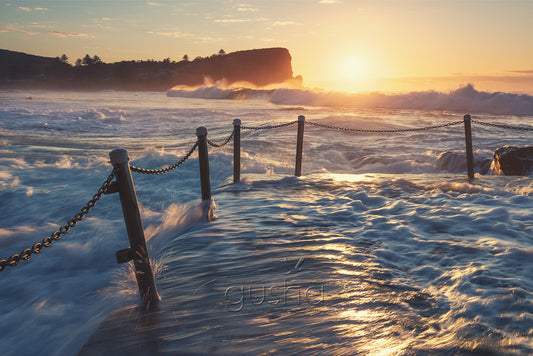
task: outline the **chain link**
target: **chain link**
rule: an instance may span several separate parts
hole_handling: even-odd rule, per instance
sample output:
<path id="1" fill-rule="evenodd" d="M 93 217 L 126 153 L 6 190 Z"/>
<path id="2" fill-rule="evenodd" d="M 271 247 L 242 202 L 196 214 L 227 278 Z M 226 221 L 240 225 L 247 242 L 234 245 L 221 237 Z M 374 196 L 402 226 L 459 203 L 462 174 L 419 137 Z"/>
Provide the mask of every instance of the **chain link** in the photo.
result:
<path id="1" fill-rule="evenodd" d="M 177 168 L 183 164 L 193 153 L 196 149 L 198 145 L 198 142 L 196 142 L 185 156 L 179 160 L 179 161 L 172 165 L 164 168 L 158 169 L 149 169 L 141 168 L 133 166 L 130 166 L 131 171 L 138 173 L 152 175 L 154 175 L 163 173 L 167 173 Z"/>
<path id="2" fill-rule="evenodd" d="M 508 125 L 500 124 L 496 124 L 483 122 L 475 120 L 471 120 L 472 122 L 483 125 L 488 126 L 500 128 L 517 130 L 528 131 L 533 131 L 533 128 L 527 127 L 521 127 Z"/>
<path id="3" fill-rule="evenodd" d="M 350 128 L 340 127 L 307 121 L 304 123 L 314 126 L 342 131 L 356 132 L 371 133 L 391 133 L 408 132 L 428 130 L 446 127 L 461 124 L 463 123 L 463 121 L 451 122 L 445 124 L 425 127 L 420 128 L 402 129 L 372 130 L 374 129 L 356 129 Z"/>
<path id="4" fill-rule="evenodd" d="M 208 139 L 207 138 L 207 143 L 212 146 L 215 147 L 220 147 L 224 146 L 229 143 L 229 142 L 232 138 L 234 136 L 235 130 L 236 129 L 234 129 L 227 139 L 222 143 L 220 144 L 214 142 Z"/>
<path id="5" fill-rule="evenodd" d="M 282 124 L 276 125 L 270 125 L 255 127 L 241 126 L 241 129 L 246 130 L 256 130 L 273 129 L 277 128 L 286 127 L 299 122 L 297 121 L 298 120 Z"/>
<path id="6" fill-rule="evenodd" d="M 35 243 L 31 248 L 24 249 L 20 254 L 15 254 L 6 259 L 0 260 L 0 271 L 2 271 L 8 266 L 16 266 L 20 260 L 29 260 L 32 254 L 38 254 L 43 251 L 43 247 L 50 247 L 54 241 L 57 241 L 61 239 L 62 235 L 67 234 L 71 228 L 77 226 L 78 221 L 83 220 L 86 214 L 89 213 L 96 203 L 107 190 L 116 175 L 117 171 L 115 168 L 102 185 L 97 192 L 81 211 L 77 214 L 64 225 L 54 232 L 48 237 L 46 237 L 40 242 Z"/>

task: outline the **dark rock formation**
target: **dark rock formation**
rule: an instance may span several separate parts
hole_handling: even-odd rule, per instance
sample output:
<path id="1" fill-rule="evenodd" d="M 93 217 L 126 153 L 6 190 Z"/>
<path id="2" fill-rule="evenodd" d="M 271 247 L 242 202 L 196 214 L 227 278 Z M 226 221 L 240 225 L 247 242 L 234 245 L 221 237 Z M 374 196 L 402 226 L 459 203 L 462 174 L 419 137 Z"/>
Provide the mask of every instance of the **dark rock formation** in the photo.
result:
<path id="1" fill-rule="evenodd" d="M 0 82 L 2 87 L 8 85 L 15 86 L 27 83 L 32 84 L 51 76 L 60 75 L 70 69 L 70 65 L 54 58 L 43 57 L 5 50 L 0 50 Z"/>
<path id="2" fill-rule="evenodd" d="M 522 147 L 512 146 L 505 146 L 495 150 L 494 154 L 494 158 L 491 169 L 497 174 L 510 175 L 527 175 L 531 173 L 533 169 L 533 146 L 526 146 Z"/>
<path id="3" fill-rule="evenodd" d="M 288 50 L 284 48 L 270 48 L 263 49 L 240 51 L 221 56 L 219 55 L 188 63 L 174 73 L 176 85 L 182 85 L 195 86 L 204 84 L 204 79 L 208 79 L 214 82 L 224 80 L 229 84 L 237 82 L 247 82 L 257 86 L 263 86 L 275 83 L 281 83 L 293 79 L 293 74 L 291 64 L 291 57 Z"/>
<path id="4" fill-rule="evenodd" d="M 72 66 L 58 59 L 37 56 L 0 49 L 0 88 L 80 90 L 105 90 L 103 89 L 165 91 L 177 85 L 195 86 L 202 85 L 207 80 L 213 82 L 224 80 L 226 84 L 245 82 L 258 86 L 281 83 L 288 81 L 301 82 L 301 77 L 294 78 L 291 63 L 291 56 L 286 48 L 267 48 L 234 52 L 227 54 L 218 54 L 203 58 L 199 57 L 193 61 L 183 60 L 178 62 L 162 61 L 125 61 L 113 63 L 104 63 L 100 62 L 87 65 Z"/>

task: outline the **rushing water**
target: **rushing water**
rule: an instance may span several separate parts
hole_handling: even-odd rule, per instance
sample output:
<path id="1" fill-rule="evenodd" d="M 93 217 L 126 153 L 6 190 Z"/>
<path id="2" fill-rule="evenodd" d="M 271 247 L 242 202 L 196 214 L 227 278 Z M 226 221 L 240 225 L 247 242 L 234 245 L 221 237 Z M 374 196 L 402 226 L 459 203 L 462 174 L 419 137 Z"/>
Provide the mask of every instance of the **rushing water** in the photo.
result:
<path id="1" fill-rule="evenodd" d="M 242 182 L 232 186 L 232 144 L 209 151 L 216 220 L 203 222 L 196 153 L 174 172 L 156 176 L 133 175 L 161 299 L 160 308 L 149 313 L 138 310 L 139 298 L 130 265 L 117 265 L 114 252 L 129 245 L 117 195 L 104 195 L 87 217 L 59 241 L 32 258 L 0 272 L 0 347 L 3 355 L 63 355 L 108 353 L 165 354 L 380 354 L 384 355 L 533 354 L 533 185 L 530 177 L 508 177 L 486 174 L 494 149 L 501 146 L 531 144 L 531 131 L 508 130 L 473 124 L 476 178 L 472 183 L 465 178 L 463 125 L 432 130 L 392 134 L 348 133 L 305 125 L 303 177 L 293 177 L 296 125 L 272 130 L 242 131 Z M 41 240 L 78 213 L 112 171 L 107 153 L 117 147 L 127 148 L 133 165 L 155 169 L 177 162 L 195 142 L 195 128 L 207 126 L 210 139 L 221 143 L 231 132 L 234 117 L 248 126 L 286 123 L 304 114 L 308 121 L 361 129 L 390 129 L 431 126 L 458 121 L 468 112 L 480 121 L 533 127 L 533 116 L 479 113 L 479 100 L 463 112 L 443 111 L 440 105 L 413 107 L 413 97 L 390 98 L 389 109 L 316 106 L 316 94 L 292 92 L 260 93 L 247 101 L 175 97 L 159 93 L 106 92 L 88 93 L 40 92 L 0 92 L 0 258 L 5 258 Z M 499 96 L 501 107 L 518 102 L 527 115 L 531 96 Z"/>

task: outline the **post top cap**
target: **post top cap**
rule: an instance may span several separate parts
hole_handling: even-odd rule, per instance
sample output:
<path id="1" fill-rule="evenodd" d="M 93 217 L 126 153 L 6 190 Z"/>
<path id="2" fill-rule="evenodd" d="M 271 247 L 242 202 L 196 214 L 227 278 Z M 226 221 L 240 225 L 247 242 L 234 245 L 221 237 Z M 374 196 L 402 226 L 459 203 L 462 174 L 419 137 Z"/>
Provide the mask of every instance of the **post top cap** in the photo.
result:
<path id="1" fill-rule="evenodd" d="M 241 119 L 237 119 L 239 118 L 233 120 L 233 125 L 240 126 L 241 124 Z"/>
<path id="2" fill-rule="evenodd" d="M 299 115 L 298 117 L 298 121 L 305 121 L 305 116 L 303 115 Z"/>
<path id="3" fill-rule="evenodd" d="M 196 129 L 196 132 L 197 136 L 206 136 L 207 134 L 207 129 L 205 127 L 201 126 Z"/>
<path id="4" fill-rule="evenodd" d="M 471 115 L 470 114 L 466 114 L 465 116 L 464 114 L 464 120 L 471 120 Z"/>
<path id="5" fill-rule="evenodd" d="M 128 155 L 126 149 L 118 148 L 116 149 L 115 149 L 109 153 L 110 159 L 112 164 L 121 164 L 125 163 L 129 161 Z"/>

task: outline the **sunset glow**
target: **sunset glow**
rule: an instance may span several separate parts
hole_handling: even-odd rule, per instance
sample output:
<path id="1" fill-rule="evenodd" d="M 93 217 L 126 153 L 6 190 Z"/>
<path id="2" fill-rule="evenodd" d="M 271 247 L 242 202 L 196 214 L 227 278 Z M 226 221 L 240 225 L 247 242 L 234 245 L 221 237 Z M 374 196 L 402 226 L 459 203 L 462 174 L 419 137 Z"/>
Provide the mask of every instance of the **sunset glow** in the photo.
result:
<path id="1" fill-rule="evenodd" d="M 342 58 L 338 66 L 338 73 L 340 78 L 345 78 L 346 80 L 353 81 L 360 79 L 364 79 L 372 76 L 371 69 L 367 59 L 360 55 L 349 55 Z"/>
<path id="2" fill-rule="evenodd" d="M 533 1 L 421 1 L 417 0 L 389 1 L 342 1 L 338 0 L 294 1 L 228 1 L 176 2 L 164 0 L 156 1 L 127 1 L 113 2 L 97 0 L 89 2 L 2 0 L 0 4 L 0 42 L 5 49 L 52 57 L 65 53 L 72 62 L 86 54 L 96 54 L 106 62 L 136 59 L 165 59 L 180 60 L 186 54 L 192 59 L 198 56 L 207 56 L 224 49 L 227 53 L 245 49 L 276 47 L 287 47 L 292 55 L 294 75 L 301 74 L 308 85 L 342 82 L 345 87 L 377 89 L 398 86 L 394 78 L 408 78 L 420 84 L 419 78 L 439 78 L 454 88 L 464 83 L 459 79 L 448 82 L 451 77 L 465 76 L 474 77 L 474 82 L 487 83 L 497 77 L 493 87 L 510 83 L 508 76 L 513 78 L 516 88 L 527 88 L 532 82 L 533 47 L 530 43 L 533 33 L 529 18 L 533 11 Z"/>

